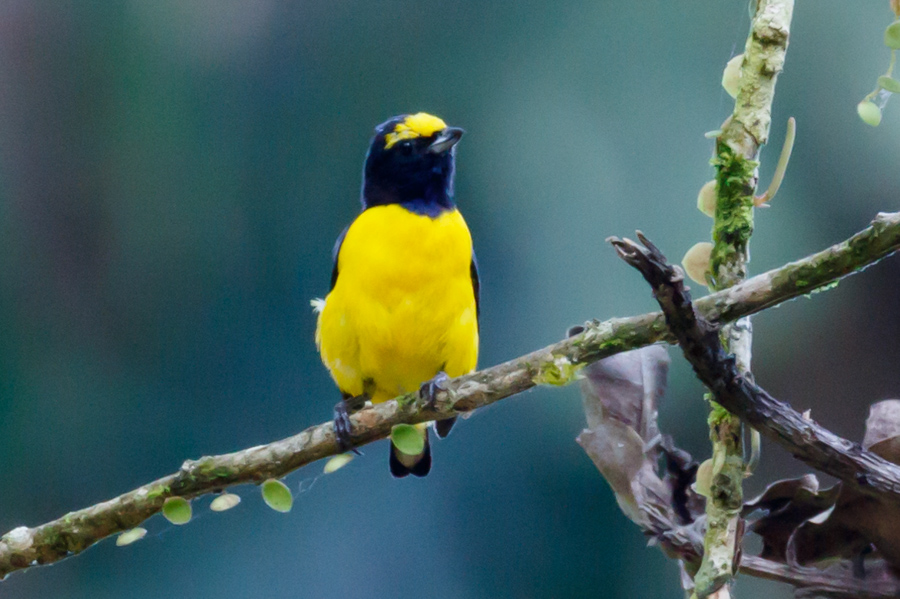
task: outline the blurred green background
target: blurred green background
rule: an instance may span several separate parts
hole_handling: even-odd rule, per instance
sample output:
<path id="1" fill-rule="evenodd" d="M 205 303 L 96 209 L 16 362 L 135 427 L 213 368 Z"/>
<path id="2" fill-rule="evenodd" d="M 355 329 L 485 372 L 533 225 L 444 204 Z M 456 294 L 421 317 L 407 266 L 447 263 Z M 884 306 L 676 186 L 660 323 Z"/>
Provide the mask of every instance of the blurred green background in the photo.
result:
<path id="1" fill-rule="evenodd" d="M 742 49 L 749 23 L 747 2 L 313 1 L 238 0 L 74 1 L 1 0 L 0 5 L 0 531 L 41 523 L 172 472 L 185 460 L 269 442 L 329 418 L 338 395 L 315 351 L 309 299 L 327 293 L 333 240 L 357 212 L 361 166 L 373 126 L 395 114 L 425 110 L 469 131 L 458 150 L 457 200 L 472 229 L 483 276 L 481 366 L 492 365 L 557 340 L 572 323 L 650 311 L 656 306 L 640 277 L 616 258 L 603 239 L 642 229 L 674 260 L 709 234 L 711 222 L 694 208 L 697 189 L 713 175 L 706 131 L 718 128 L 733 104 L 718 85 L 725 62 Z M 584 425 L 577 389 L 539 389 L 480 411 L 435 447 L 434 473 L 424 480 L 391 480 L 383 442 L 336 474 L 323 477 L 318 463 L 286 477 L 297 498 L 289 516 L 267 509 L 252 486 L 237 488 L 245 501 L 230 513 L 211 514 L 207 497 L 195 502 L 196 519 L 180 529 L 155 516 L 145 540 L 124 549 L 109 541 L 58 565 L 15 574 L 0 585 L 3 597 L 439 597 L 679 597 L 677 569 L 622 516 L 603 480 L 573 440 Z M 799 1 L 786 66 L 779 81 L 771 144 L 763 153 L 762 184 L 768 184 L 789 115 L 798 118 L 798 141 L 785 184 L 770 209 L 758 211 L 751 269 L 758 273 L 833 244 L 865 226 L 878 210 L 897 210 L 900 104 L 889 104 L 878 130 L 861 124 L 854 108 L 889 62 L 881 33 L 892 17 L 887 2 Z M 900 264 L 895 257 L 813 299 L 802 299 L 756 317 L 755 372 L 760 384 L 839 433 L 859 440 L 869 402 L 900 395 Z M 661 426 L 700 458 L 707 452 L 702 389 L 673 350 L 672 383 Z M 778 447 L 766 446 L 761 473 L 747 483 L 751 494 L 775 477 L 804 471 Z M 788 596 L 783 586 L 740 580 L 737 595 Z"/>

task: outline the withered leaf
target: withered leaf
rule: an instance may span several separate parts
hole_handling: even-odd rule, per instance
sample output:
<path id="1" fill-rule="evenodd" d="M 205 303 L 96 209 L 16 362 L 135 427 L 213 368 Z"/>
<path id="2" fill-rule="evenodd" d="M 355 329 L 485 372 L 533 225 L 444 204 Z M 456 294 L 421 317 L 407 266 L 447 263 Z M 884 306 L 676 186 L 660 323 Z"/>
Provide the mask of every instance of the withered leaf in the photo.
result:
<path id="1" fill-rule="evenodd" d="M 585 450 L 613 489 L 620 507 L 630 519 L 647 527 L 641 508 L 648 503 L 668 505 L 668 490 L 657 474 L 657 451 L 647 445 L 658 438 L 657 406 L 665 391 L 669 359 L 666 349 L 661 346 L 652 346 L 618 354 L 587 367 L 583 370 L 582 393 L 588 428 L 579 435 L 577 441 Z"/>
<path id="2" fill-rule="evenodd" d="M 612 418 L 635 430 L 647 442 L 653 440 L 659 432 L 657 422 L 657 408 L 665 392 L 670 359 L 666 348 L 659 344 L 631 351 L 620 353 L 590 365 L 583 370 L 582 390 L 585 410 L 589 428 L 606 419 Z"/>
<path id="3" fill-rule="evenodd" d="M 760 497 L 744 504 L 745 516 L 758 509 L 767 513 L 752 524 L 751 530 L 763 538 L 762 557 L 791 564 L 820 564 L 836 558 L 848 559 L 861 567 L 863 557 L 874 549 L 874 557 L 882 557 L 889 566 L 900 570 L 900 507 L 894 502 L 863 494 L 856 485 L 841 483 L 822 491 L 818 490 L 818 481 L 812 474 L 796 479 L 779 481 L 770 485 Z M 900 400 L 887 400 L 873 404 L 870 410 L 863 446 L 891 462 L 900 463 Z"/>

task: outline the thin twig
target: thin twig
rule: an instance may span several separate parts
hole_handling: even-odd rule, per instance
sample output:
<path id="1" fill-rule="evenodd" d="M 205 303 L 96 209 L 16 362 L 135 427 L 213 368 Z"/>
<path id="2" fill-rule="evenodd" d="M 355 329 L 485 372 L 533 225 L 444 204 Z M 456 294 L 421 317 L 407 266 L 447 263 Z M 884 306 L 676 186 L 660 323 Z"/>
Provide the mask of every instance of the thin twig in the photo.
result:
<path id="1" fill-rule="evenodd" d="M 73 512 L 35 528 L 19 527 L 0 538 L 0 577 L 35 565 L 52 563 L 79 553 L 108 536 L 130 529 L 159 512 L 166 498 L 176 496 L 191 498 L 240 484 L 255 483 L 285 475 L 302 466 L 340 452 L 333 436 L 331 421 L 311 427 L 290 438 L 230 454 L 212 456 L 185 462 L 180 470 L 108 501 Z M 352 417 L 355 444 L 361 445 L 388 436 L 393 425 L 440 419 L 482 407 L 540 384 L 554 380 L 554 376 L 617 353 L 670 339 L 662 313 L 656 312 L 633 317 L 587 323 L 583 332 L 520 358 L 450 381 L 430 410 L 413 394 L 361 410 Z M 845 241 L 823 251 L 758 276 L 728 290 L 710 295 L 696 303 L 705 318 L 716 323 L 725 323 L 822 288 L 900 249 L 900 213 L 880 214 L 869 227 Z"/>

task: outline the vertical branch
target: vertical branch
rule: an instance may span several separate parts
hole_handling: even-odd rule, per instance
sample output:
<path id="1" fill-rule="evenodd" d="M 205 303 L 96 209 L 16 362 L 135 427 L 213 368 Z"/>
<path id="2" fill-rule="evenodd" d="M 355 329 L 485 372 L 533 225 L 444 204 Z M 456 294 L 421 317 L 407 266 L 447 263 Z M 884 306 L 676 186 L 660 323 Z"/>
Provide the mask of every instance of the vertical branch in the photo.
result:
<path id="1" fill-rule="evenodd" d="M 721 290 L 734 286 L 747 278 L 748 248 L 752 233 L 759 150 L 768 138 L 776 79 L 783 66 L 793 8 L 793 0 L 760 0 L 746 44 L 739 89 L 733 114 L 726 122 L 716 142 L 717 198 L 713 231 L 713 248 L 710 261 L 710 276 L 713 290 Z M 710 497 L 707 503 L 707 529 L 704 541 L 704 558 L 695 579 L 696 594 L 703 598 L 716 592 L 730 581 L 736 569 L 742 525 L 740 515 L 744 469 L 740 420 L 712 401 L 709 424 L 713 450 L 713 468 Z M 749 372 L 751 363 L 752 328 L 748 317 L 722 329 L 722 339 L 726 349 L 735 355 L 740 372 Z"/>

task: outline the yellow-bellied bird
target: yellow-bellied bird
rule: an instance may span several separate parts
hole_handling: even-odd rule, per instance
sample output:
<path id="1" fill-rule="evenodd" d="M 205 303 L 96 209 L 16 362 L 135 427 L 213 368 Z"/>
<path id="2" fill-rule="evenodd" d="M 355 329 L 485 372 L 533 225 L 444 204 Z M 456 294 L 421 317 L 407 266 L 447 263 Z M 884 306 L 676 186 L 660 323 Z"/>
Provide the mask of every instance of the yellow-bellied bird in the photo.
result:
<path id="1" fill-rule="evenodd" d="M 362 211 L 335 243 L 331 290 L 319 312 L 316 339 L 321 357 L 344 398 L 335 408 L 335 430 L 338 441 L 345 449 L 352 447 L 349 413 L 362 407 L 366 400 L 378 403 L 418 389 L 422 396 L 431 400 L 444 379 L 469 373 L 476 368 L 478 350 L 479 278 L 469 229 L 454 203 L 455 148 L 463 133 L 433 115 L 421 113 L 397 116 L 378 126 L 366 158 L 362 189 Z M 390 465 L 393 476 L 426 476 L 432 464 L 427 429 L 423 427 L 424 449 L 420 455 L 408 455 L 391 446 Z M 446 420 L 435 424 L 438 436 L 445 436 L 454 422 Z"/>

